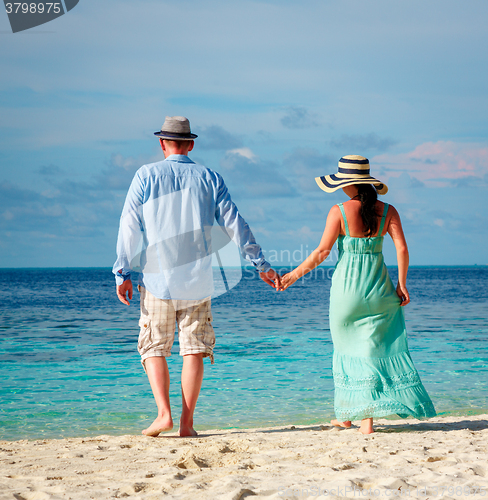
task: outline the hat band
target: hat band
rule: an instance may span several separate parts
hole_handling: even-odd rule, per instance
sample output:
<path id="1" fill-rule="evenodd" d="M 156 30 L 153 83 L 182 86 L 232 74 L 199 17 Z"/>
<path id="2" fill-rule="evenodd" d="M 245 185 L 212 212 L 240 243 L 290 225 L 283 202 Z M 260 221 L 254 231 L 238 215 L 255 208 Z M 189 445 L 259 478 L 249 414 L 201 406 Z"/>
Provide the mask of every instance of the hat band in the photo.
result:
<path id="1" fill-rule="evenodd" d="M 344 174 L 362 174 L 369 175 L 370 173 L 370 169 L 355 169 L 338 167 L 338 172 Z"/>
<path id="2" fill-rule="evenodd" d="M 327 188 L 335 190 L 344 187 L 355 184 L 370 184 L 377 185 L 381 189 L 384 184 L 380 181 L 372 177 L 356 179 L 342 179 L 334 178 L 334 176 L 323 176 L 319 179 Z"/>
<path id="3" fill-rule="evenodd" d="M 166 136 L 167 136 L 175 138 L 188 138 L 188 136 L 192 135 L 191 132 L 185 133 L 178 133 L 168 132 L 161 130 L 161 131 L 157 133 L 163 134 Z"/>

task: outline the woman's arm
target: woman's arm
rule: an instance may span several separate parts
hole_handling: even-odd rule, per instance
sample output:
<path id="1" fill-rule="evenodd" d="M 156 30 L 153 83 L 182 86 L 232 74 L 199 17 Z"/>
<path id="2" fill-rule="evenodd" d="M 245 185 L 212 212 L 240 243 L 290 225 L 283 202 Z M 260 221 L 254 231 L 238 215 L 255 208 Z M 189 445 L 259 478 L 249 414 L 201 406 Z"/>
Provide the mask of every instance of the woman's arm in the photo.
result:
<path id="1" fill-rule="evenodd" d="M 392 239 L 396 249 L 398 269 L 398 282 L 396 291 L 401 301 L 401 305 L 403 306 L 407 305 L 410 301 L 409 293 L 406 287 L 406 282 L 409 263 L 409 256 L 408 249 L 399 215 L 396 209 L 392 206 L 389 207 L 392 213 L 388 228 L 388 232 Z"/>
<path id="2" fill-rule="evenodd" d="M 329 212 L 327 217 L 326 226 L 322 237 L 318 247 L 295 269 L 282 277 L 282 284 L 280 290 L 285 290 L 299 279 L 322 263 L 329 255 L 335 242 L 340 234 L 341 222 L 341 213 L 338 206 L 334 205 Z"/>

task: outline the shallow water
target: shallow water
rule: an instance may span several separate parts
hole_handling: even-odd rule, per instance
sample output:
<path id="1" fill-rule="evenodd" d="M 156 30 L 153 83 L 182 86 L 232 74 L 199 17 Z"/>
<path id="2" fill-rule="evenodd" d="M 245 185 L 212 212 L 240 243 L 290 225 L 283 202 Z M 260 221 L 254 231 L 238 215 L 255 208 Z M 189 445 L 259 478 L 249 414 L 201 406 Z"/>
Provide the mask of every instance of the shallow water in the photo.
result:
<path id="1" fill-rule="evenodd" d="M 138 433 L 154 419 L 155 405 L 137 353 L 138 293 L 130 307 L 123 306 L 115 296 L 113 278 L 109 269 L 70 269 L 12 270 L 2 269 L 0 275 L 3 297 L 0 306 L 0 439 L 51 438 L 105 434 Z M 309 276 L 284 293 L 276 293 L 251 272 L 244 270 L 242 281 L 232 290 L 214 300 L 212 305 L 217 341 L 214 366 L 205 361 L 205 378 L 196 413 L 197 429 L 321 423 L 333 417 L 332 344 L 328 327 L 328 303 L 331 273 L 324 269 Z M 412 302 L 405 310 L 411 355 L 439 414 L 460 415 L 488 412 L 488 395 L 485 388 L 488 372 L 488 267 L 410 268 L 408 284 Z M 179 376 L 181 364 L 176 341 L 168 362 L 173 380 L 171 392 L 175 420 L 180 412 Z M 395 269 L 390 269 L 391 276 L 395 280 Z"/>

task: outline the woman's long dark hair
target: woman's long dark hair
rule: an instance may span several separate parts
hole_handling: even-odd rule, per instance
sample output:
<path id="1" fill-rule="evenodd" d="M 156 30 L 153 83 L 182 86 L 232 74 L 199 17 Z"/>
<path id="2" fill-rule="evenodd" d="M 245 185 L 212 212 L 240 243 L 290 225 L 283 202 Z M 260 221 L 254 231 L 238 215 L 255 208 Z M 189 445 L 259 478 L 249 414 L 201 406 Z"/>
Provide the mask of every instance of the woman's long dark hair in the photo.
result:
<path id="1" fill-rule="evenodd" d="M 377 232 L 379 216 L 376 210 L 377 192 L 373 185 L 369 184 L 357 184 L 358 194 L 356 198 L 361 201 L 361 206 L 360 213 L 363 223 L 365 237 L 371 237 Z"/>

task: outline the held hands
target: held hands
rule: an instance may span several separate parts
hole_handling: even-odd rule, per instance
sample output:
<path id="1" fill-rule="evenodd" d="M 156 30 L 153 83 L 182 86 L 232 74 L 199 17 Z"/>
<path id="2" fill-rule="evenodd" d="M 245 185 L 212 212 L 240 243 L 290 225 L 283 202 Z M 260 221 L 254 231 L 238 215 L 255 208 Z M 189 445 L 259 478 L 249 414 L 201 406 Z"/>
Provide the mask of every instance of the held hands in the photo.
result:
<path id="1" fill-rule="evenodd" d="M 292 272 L 286 274 L 281 277 L 281 286 L 279 290 L 279 291 L 283 291 L 285 290 L 296 282 L 298 278 L 297 277 L 293 270 Z"/>
<path id="2" fill-rule="evenodd" d="M 265 282 L 274 288 L 278 291 L 281 289 L 281 278 L 273 269 L 269 269 L 269 271 L 263 273 L 259 273 L 260 278 Z"/>
<path id="3" fill-rule="evenodd" d="M 298 280 L 298 279 L 293 271 L 289 273 L 282 276 L 279 276 L 274 270 L 270 269 L 267 273 L 260 273 L 260 278 L 278 291 L 284 291 L 290 286 Z"/>
<path id="4" fill-rule="evenodd" d="M 402 284 L 398 283 L 396 288 L 396 292 L 401 301 L 400 305 L 403 306 L 407 305 L 410 301 L 409 293 L 405 285 L 400 285 Z"/>
<path id="5" fill-rule="evenodd" d="M 132 283 L 130 279 L 128 279 L 118 286 L 116 286 L 117 294 L 118 297 L 121 302 L 126 305 L 130 305 L 129 299 L 130 300 L 132 300 L 133 292 L 133 288 Z M 126 297 L 126 292 L 128 292 L 128 300 Z"/>

